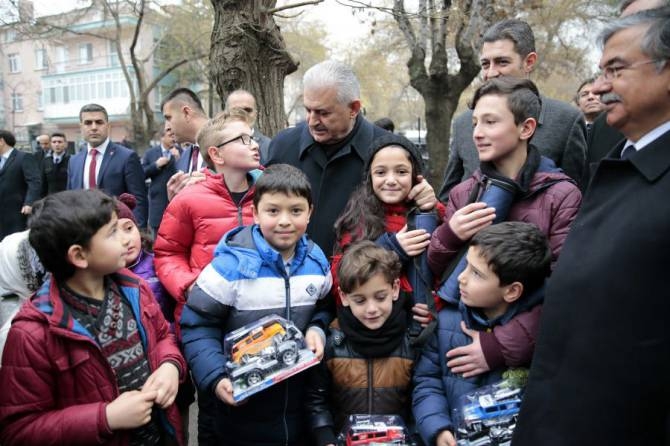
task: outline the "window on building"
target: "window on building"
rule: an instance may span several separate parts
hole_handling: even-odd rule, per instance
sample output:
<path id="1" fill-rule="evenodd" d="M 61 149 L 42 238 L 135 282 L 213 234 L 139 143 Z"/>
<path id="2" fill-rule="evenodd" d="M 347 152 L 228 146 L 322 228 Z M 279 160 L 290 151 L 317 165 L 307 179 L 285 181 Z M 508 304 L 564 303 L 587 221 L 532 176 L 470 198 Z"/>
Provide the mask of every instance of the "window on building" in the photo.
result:
<path id="1" fill-rule="evenodd" d="M 35 69 L 38 70 L 44 70 L 48 68 L 48 64 L 47 55 L 46 49 L 36 49 L 35 52 Z"/>
<path id="2" fill-rule="evenodd" d="M 6 43 L 10 43 L 16 41 L 16 30 L 11 29 L 7 29 L 9 30 L 6 30 L 4 36 L 4 40 Z"/>
<path id="3" fill-rule="evenodd" d="M 37 91 L 37 108 L 39 111 L 43 110 L 44 106 L 44 99 L 43 94 L 40 90 L 38 93 Z"/>
<path id="4" fill-rule="evenodd" d="M 79 44 L 79 63 L 84 64 L 93 63 L 93 47 L 91 43 Z"/>
<path id="5" fill-rule="evenodd" d="M 8 55 L 9 65 L 9 69 L 10 73 L 17 73 L 21 72 L 21 61 L 20 57 L 18 53 L 13 53 L 15 54 L 10 54 Z"/>
<path id="6" fill-rule="evenodd" d="M 69 56 L 67 47 L 63 46 L 57 46 L 56 49 L 56 72 L 61 73 L 65 71 L 66 66 L 68 62 Z"/>
<path id="7" fill-rule="evenodd" d="M 22 94 L 18 93 L 12 93 L 11 98 L 12 96 L 12 110 L 15 112 L 22 112 L 23 110 L 23 99 Z"/>
<path id="8" fill-rule="evenodd" d="M 115 43 L 111 41 L 109 41 L 108 46 L 108 62 L 110 67 L 115 67 L 119 66 L 119 59 L 118 54 L 117 47 Z"/>

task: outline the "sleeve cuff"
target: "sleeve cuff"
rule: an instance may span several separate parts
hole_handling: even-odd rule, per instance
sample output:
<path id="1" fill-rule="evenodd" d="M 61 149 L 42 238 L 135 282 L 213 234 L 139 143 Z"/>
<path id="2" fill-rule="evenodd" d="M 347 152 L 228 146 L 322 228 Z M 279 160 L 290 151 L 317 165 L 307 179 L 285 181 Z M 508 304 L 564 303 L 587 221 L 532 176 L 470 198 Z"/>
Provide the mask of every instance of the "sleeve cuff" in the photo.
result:
<path id="1" fill-rule="evenodd" d="M 490 370 L 492 370 L 504 367 L 505 363 L 505 359 L 502 352 L 502 346 L 500 345 L 493 332 L 481 332 L 479 337 L 482 350 L 485 360 Z"/>

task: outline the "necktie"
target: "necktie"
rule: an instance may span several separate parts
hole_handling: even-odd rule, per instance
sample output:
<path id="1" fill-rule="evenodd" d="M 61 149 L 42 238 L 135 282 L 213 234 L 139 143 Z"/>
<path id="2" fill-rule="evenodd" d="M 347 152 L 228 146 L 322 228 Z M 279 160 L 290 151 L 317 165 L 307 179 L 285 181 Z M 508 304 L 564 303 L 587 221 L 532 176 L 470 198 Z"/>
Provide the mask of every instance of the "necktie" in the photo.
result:
<path id="1" fill-rule="evenodd" d="M 637 152 L 634 145 L 630 145 L 626 147 L 625 147 L 622 153 L 621 158 L 622 159 L 628 159 L 632 156 Z"/>
<path id="2" fill-rule="evenodd" d="M 0 157 L 0 169 L 1 171 L 4 167 L 5 161 L 6 161 L 4 157 Z"/>
<path id="3" fill-rule="evenodd" d="M 97 184 L 96 179 L 96 170 L 97 164 L 96 159 L 98 151 L 94 148 L 89 151 L 91 159 L 89 166 L 89 180 L 88 189 L 92 189 L 96 188 Z"/>
<path id="4" fill-rule="evenodd" d="M 196 172 L 198 169 L 197 165 L 198 153 L 198 149 L 196 145 L 192 145 L 191 148 L 191 172 Z"/>
<path id="5" fill-rule="evenodd" d="M 592 133 L 593 125 L 592 123 L 587 123 L 586 126 L 587 138 L 587 142 L 590 137 L 591 133 Z"/>
<path id="6" fill-rule="evenodd" d="M 61 160 L 60 161 L 60 157 L 54 157 L 53 161 L 55 165 L 59 164 Z"/>

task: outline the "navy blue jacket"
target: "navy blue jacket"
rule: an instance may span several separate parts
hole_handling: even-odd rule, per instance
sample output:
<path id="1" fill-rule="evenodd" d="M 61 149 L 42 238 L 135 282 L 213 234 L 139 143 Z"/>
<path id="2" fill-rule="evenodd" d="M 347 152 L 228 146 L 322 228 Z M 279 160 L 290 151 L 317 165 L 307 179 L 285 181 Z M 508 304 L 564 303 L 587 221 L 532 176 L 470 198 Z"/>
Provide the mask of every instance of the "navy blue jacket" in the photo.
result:
<path id="1" fill-rule="evenodd" d="M 485 385 L 501 380 L 504 369 L 496 369 L 474 377 L 466 378 L 452 373 L 446 365 L 446 353 L 453 348 L 469 345 L 473 339 L 464 334 L 459 324 L 463 320 L 469 328 L 481 331 L 488 330 L 497 325 L 504 325 L 520 313 L 528 310 L 542 302 L 544 294 L 544 287 L 532 293 L 525 295 L 509 306 L 505 314 L 493 320 L 487 320 L 461 302 L 457 306 L 452 301 L 438 313 L 438 327 L 424 348 L 415 369 L 414 382 L 415 386 L 412 399 L 414 416 L 416 420 L 417 429 L 425 443 L 430 445 L 435 444 L 435 437 L 443 430 L 455 431 L 452 419 L 453 410 L 457 408 L 459 398 L 465 394 Z"/>
<path id="2" fill-rule="evenodd" d="M 147 196 L 144 173 L 138 155 L 133 151 L 119 144 L 110 141 L 105 152 L 98 174 L 97 183 L 99 189 L 112 196 L 118 196 L 124 193 L 129 193 L 135 196 L 137 205 L 133 212 L 136 218 L 139 227 L 146 227 L 147 221 Z M 84 167 L 87 154 L 86 145 L 83 150 L 71 157 L 68 167 L 68 175 L 67 190 L 83 189 Z"/>
<path id="3" fill-rule="evenodd" d="M 162 150 L 161 145 L 157 145 L 146 152 L 142 159 L 142 165 L 146 179 L 150 177 L 151 181 L 149 188 L 149 226 L 156 229 L 160 224 L 164 211 L 168 204 L 167 191 L 167 183 L 171 176 L 177 171 L 176 166 L 177 161 L 172 156 L 168 163 L 162 167 L 156 166 L 156 160 L 162 156 Z"/>

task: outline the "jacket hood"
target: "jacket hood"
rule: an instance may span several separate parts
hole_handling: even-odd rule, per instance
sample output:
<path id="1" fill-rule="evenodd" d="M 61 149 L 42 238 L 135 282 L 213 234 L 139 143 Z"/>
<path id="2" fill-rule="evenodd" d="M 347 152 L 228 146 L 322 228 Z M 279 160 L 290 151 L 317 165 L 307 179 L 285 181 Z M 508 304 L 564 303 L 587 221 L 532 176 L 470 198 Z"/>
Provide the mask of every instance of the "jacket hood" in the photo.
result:
<path id="1" fill-rule="evenodd" d="M 286 275 L 284 264 L 281 254 L 268 244 L 262 234 L 258 225 L 253 225 L 234 228 L 225 234 L 215 249 L 212 264 L 218 271 L 218 258 L 223 255 L 230 255 L 236 258 L 240 274 L 250 279 L 256 279 L 263 263 L 273 265 L 281 277 Z M 324 273 L 328 271 L 329 266 L 324 256 L 314 255 L 314 250 L 319 248 L 304 235 L 296 245 L 294 256 L 291 262 L 291 270 L 298 268 L 308 256 L 322 266 Z"/>

